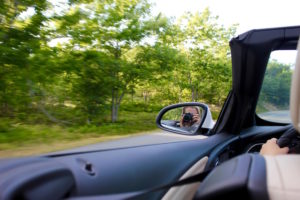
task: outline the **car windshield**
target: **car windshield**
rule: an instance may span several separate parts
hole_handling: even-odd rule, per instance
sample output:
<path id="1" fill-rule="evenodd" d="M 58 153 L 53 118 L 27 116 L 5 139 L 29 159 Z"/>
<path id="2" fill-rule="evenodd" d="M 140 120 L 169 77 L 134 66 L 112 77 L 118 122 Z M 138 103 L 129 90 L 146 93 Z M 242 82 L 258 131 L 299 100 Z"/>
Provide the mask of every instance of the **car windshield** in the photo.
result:
<path id="1" fill-rule="evenodd" d="M 214 1 L 148 0 L 59 0 L 22 1 L 3 0 L 0 4 L 0 151 L 0 157 L 35 155 L 63 150 L 81 146 L 143 134 L 164 134 L 155 126 L 155 119 L 159 111 L 167 105 L 182 102 L 202 102 L 209 106 L 213 119 L 217 120 L 220 111 L 232 85 L 231 55 L 228 43 L 233 37 L 250 29 L 282 25 L 274 24 L 277 13 L 282 13 L 279 5 L 269 15 L 270 20 L 261 25 L 256 22 L 266 18 L 266 10 L 255 5 L 269 6 L 257 0 L 251 8 L 263 14 L 253 22 L 248 21 L 252 11 L 243 5 L 238 9 L 232 9 L 231 5 L 241 4 L 237 1 L 222 3 Z M 280 102 L 280 106 L 270 103 L 259 103 L 259 116 L 266 116 L 288 108 L 286 101 L 288 94 L 279 95 L 285 98 L 284 103 Z M 280 19 L 290 19 L 283 25 L 295 25 L 299 17 L 289 17 L 289 13 L 298 13 L 297 6 L 293 5 L 287 14 L 282 14 Z M 277 100 L 265 93 L 265 99 Z M 281 91 L 285 93 L 288 86 Z M 292 68 L 284 67 L 288 71 Z"/>
<path id="2" fill-rule="evenodd" d="M 286 123 L 290 123 L 291 121 L 289 109 L 290 91 L 292 74 L 294 69 L 297 50 L 282 50 L 280 51 L 274 51 L 271 55 L 267 67 L 262 87 L 260 94 L 258 103 L 256 111 L 259 117 L 265 120 L 273 122 Z"/>

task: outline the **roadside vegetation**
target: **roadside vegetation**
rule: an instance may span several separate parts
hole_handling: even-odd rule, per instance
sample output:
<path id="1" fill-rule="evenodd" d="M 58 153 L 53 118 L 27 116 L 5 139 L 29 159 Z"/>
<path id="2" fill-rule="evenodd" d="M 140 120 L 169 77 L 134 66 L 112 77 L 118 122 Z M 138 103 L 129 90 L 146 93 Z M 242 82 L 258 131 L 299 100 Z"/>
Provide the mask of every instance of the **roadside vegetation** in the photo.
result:
<path id="1" fill-rule="evenodd" d="M 12 123 L 11 119 L 2 118 L 0 126 L 0 133 L 1 131 L 0 140 L 1 142 L 0 151 L 13 148 L 17 148 L 23 145 L 32 145 L 44 143 L 58 143 L 62 141 L 79 141 L 83 139 L 90 138 L 113 136 L 120 136 L 154 130 L 155 128 L 155 113 L 140 112 L 134 113 L 123 111 L 121 111 L 121 115 L 122 114 L 118 123 L 104 123 L 100 126 L 95 125 L 67 126 L 62 126 L 54 124 L 43 124 L 45 123 L 35 124 L 21 123 L 17 121 Z"/>
<path id="2" fill-rule="evenodd" d="M 286 64 L 280 63 L 274 60 L 269 62 L 266 70 L 265 76 L 260 95 L 256 112 L 261 113 L 270 111 L 285 110 L 289 110 L 290 92 L 292 73 L 294 64 Z"/>
<path id="3" fill-rule="evenodd" d="M 208 104 L 212 107 L 213 116 L 216 121 L 221 107 L 231 87 L 231 63 L 228 42 L 234 35 L 237 25 L 226 27 L 218 23 L 218 17 L 212 15 L 208 9 L 193 13 L 186 13 L 178 19 L 166 17 L 163 13 L 153 14 L 151 4 L 146 0 L 74 0 L 64 1 L 31 0 L 23 1 L 5 0 L 0 3 L 0 151 L 38 144 L 48 144 L 66 141 L 75 141 L 96 137 L 132 134 L 155 129 L 155 117 L 160 109 L 167 105 L 181 102 L 196 101 Z"/>

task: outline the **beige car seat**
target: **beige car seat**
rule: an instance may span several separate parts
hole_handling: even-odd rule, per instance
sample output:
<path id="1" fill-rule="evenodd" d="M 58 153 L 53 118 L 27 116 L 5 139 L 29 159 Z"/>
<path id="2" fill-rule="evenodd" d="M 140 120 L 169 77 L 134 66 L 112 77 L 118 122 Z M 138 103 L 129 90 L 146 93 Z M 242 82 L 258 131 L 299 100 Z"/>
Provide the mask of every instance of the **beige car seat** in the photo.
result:
<path id="1" fill-rule="evenodd" d="M 288 155 L 268 156 L 264 156 L 266 161 L 267 181 L 267 185 L 269 197 L 270 200 L 300 200 L 300 155 L 294 155 L 290 154 Z M 300 133 L 300 39 L 298 45 L 298 49 L 295 66 L 292 79 L 290 99 L 290 113 L 292 122 L 295 129 Z"/>
<path id="2" fill-rule="evenodd" d="M 298 46 L 298 50 L 296 59 L 295 68 L 293 74 L 291 86 L 290 103 L 290 113 L 292 122 L 295 129 L 300 133 L 300 41 L 299 39 Z"/>

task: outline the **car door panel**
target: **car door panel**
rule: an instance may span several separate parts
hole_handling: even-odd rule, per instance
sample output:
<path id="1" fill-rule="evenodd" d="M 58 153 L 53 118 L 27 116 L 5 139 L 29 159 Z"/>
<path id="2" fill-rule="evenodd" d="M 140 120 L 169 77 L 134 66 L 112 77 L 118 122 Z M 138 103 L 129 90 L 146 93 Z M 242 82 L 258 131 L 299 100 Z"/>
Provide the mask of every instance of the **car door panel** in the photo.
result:
<path id="1" fill-rule="evenodd" d="M 80 196 L 91 195 L 120 193 L 141 190 L 168 183 L 176 180 L 196 162 L 209 153 L 215 145 L 228 139 L 231 135 L 223 135 L 222 134 L 212 136 L 206 139 L 184 142 L 179 142 L 155 145 L 128 148 L 124 149 L 118 149 L 84 154 L 84 153 L 74 155 L 59 157 L 55 157 L 54 159 L 69 166 L 75 176 L 77 187 L 75 193 Z M 95 172 L 94 176 L 89 175 L 83 170 L 79 160 L 84 160 L 92 164 Z M 163 194 L 155 194 L 157 197 Z"/>
<path id="2" fill-rule="evenodd" d="M 69 155 L 65 154 L 61 156 L 55 154 L 37 158 L 37 160 L 27 159 L 5 161 L 2 167 L 4 173 L 7 165 L 11 169 L 18 167 L 24 163 L 31 163 L 32 168 L 35 164 L 39 165 L 42 162 L 48 162 L 55 163 L 59 166 L 63 166 L 71 172 L 74 177 L 75 185 L 70 192 L 71 196 L 87 196 L 103 194 L 112 194 L 129 192 L 147 189 L 174 181 L 178 179 L 194 164 L 202 158 L 208 155 L 215 145 L 224 142 L 233 136 L 226 134 L 217 134 L 206 139 L 202 139 L 190 141 L 166 143 L 166 144 L 149 145 L 129 148 L 123 148 L 105 151 L 106 150 L 84 153 L 73 153 Z M 160 191 L 143 197 L 152 199 L 161 198 L 166 191 Z M 4 185 L 0 190 L 5 190 Z M 47 182 L 47 178 L 43 181 Z"/>
<path id="3" fill-rule="evenodd" d="M 23 162 L 19 162 L 23 159 L 17 160 L 6 161 L 5 164 L 1 166 L 0 173 L 0 200 L 19 199 L 43 199 L 47 200 L 54 199 L 60 199 L 66 196 L 70 192 L 75 189 L 75 182 L 74 177 L 71 171 L 67 166 L 52 159 L 42 158 L 35 158 L 33 159 L 23 160 Z"/>

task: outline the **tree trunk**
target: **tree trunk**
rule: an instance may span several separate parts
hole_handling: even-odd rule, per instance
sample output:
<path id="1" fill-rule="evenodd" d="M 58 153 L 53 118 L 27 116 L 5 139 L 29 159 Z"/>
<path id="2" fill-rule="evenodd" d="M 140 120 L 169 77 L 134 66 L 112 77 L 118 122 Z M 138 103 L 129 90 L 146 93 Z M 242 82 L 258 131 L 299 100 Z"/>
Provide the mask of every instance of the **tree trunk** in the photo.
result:
<path id="1" fill-rule="evenodd" d="M 195 89 L 192 83 L 192 78 L 190 72 L 188 75 L 190 87 L 191 87 L 191 93 L 192 91 L 191 97 L 191 101 L 194 102 L 195 100 Z"/>
<path id="2" fill-rule="evenodd" d="M 45 115 L 51 122 L 63 124 L 71 124 L 71 122 L 63 120 L 60 120 L 56 118 L 49 113 L 44 106 L 44 104 L 43 100 L 41 100 L 36 102 L 37 104 L 37 109 Z M 27 84 L 29 88 L 29 94 L 33 102 L 33 98 L 35 94 L 35 92 L 33 88 L 33 83 L 32 81 L 28 79 L 27 82 Z M 41 90 L 43 98 L 45 96 L 46 96 L 43 91 L 44 90 Z"/>
<path id="3" fill-rule="evenodd" d="M 2 102 L 1 111 L 0 115 L 3 116 L 7 117 L 10 116 L 10 111 L 9 106 L 5 101 L 3 104 Z"/>
<path id="4" fill-rule="evenodd" d="M 146 91 L 143 92 L 144 102 L 147 103 L 148 101 L 148 92 Z"/>
<path id="5" fill-rule="evenodd" d="M 196 87 L 195 92 L 194 101 L 197 102 L 199 98 L 198 97 L 198 93 L 199 95 L 198 90 Z"/>
<path id="6" fill-rule="evenodd" d="M 192 94 L 192 102 L 196 101 L 195 100 L 195 91 L 193 86 L 191 86 Z"/>
<path id="7" fill-rule="evenodd" d="M 178 103 L 182 102 L 182 89 L 180 87 L 178 98 Z"/>
<path id="8" fill-rule="evenodd" d="M 132 90 L 131 93 L 131 100 L 133 104 L 134 101 L 134 90 Z"/>
<path id="9" fill-rule="evenodd" d="M 115 108 L 116 110 L 115 105 L 115 89 L 112 89 L 112 93 L 111 108 L 111 120 L 113 123 L 116 122 L 117 118 L 115 114 Z"/>
<path id="10" fill-rule="evenodd" d="M 113 106 L 112 104 L 112 121 L 113 123 L 117 121 L 118 117 L 119 105 L 118 104 L 114 104 Z"/>
<path id="11" fill-rule="evenodd" d="M 120 104 L 125 93 L 125 92 L 124 90 L 120 96 L 118 94 L 119 91 L 115 89 L 112 89 L 112 96 L 111 113 L 111 119 L 112 123 L 116 122 L 118 118 L 118 113 L 120 105 Z"/>

